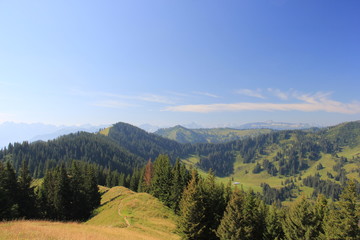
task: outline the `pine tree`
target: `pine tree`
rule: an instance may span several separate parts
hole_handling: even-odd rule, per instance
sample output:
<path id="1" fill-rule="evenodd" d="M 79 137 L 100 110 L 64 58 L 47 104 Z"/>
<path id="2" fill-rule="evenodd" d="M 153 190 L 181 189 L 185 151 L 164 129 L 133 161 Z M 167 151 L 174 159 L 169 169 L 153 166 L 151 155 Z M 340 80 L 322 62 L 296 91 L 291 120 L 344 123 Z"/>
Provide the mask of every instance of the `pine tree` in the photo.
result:
<path id="1" fill-rule="evenodd" d="M 88 166 L 85 170 L 84 182 L 83 185 L 84 187 L 87 210 L 87 214 L 86 218 L 89 217 L 93 210 L 99 206 L 100 205 L 101 197 L 97 183 L 96 178 L 95 172 L 94 168 Z"/>
<path id="2" fill-rule="evenodd" d="M 269 211 L 267 212 L 265 220 L 266 220 L 266 229 L 264 233 L 264 239 L 267 240 L 277 240 L 284 239 L 284 234 L 281 223 L 281 217 L 280 213 L 279 213 L 275 203 L 274 203 L 269 207 Z"/>
<path id="3" fill-rule="evenodd" d="M 304 196 L 296 203 L 291 207 L 283 222 L 283 228 L 285 235 L 287 239 L 295 240 L 299 239 L 300 240 L 308 240 L 317 239 L 320 233 L 319 233 L 317 228 L 318 224 L 317 219 L 314 213 L 313 207 L 309 201 Z"/>
<path id="4" fill-rule="evenodd" d="M 213 239 L 217 239 L 216 232 L 219 225 L 225 209 L 224 189 L 222 185 L 217 185 L 214 172 L 210 170 L 205 180 L 201 179 L 198 184 L 200 189 L 201 197 L 204 209 L 204 219 L 201 224 L 203 225 L 202 239 L 207 239 L 211 240 Z"/>
<path id="5" fill-rule="evenodd" d="M 15 171 L 10 162 L 7 162 L 5 167 L 0 165 L 0 192 L 2 192 L 2 204 L 4 204 L 0 206 L 0 219 L 11 219 L 16 218 L 20 216 L 19 209 L 19 189 L 16 177 Z"/>
<path id="6" fill-rule="evenodd" d="M 130 180 L 130 184 L 129 188 L 134 191 L 137 191 L 138 189 L 139 182 L 140 178 L 140 173 L 139 169 L 136 168 L 133 172 L 133 174 L 131 176 Z"/>
<path id="7" fill-rule="evenodd" d="M 71 199 L 69 205 L 70 203 L 70 209 L 71 219 L 85 219 L 87 216 L 87 212 L 88 212 L 86 204 L 86 198 L 84 188 L 83 186 L 84 182 L 84 176 L 78 162 L 74 161 L 73 160 L 72 165 L 72 166 L 70 170 L 70 177 L 69 182 Z"/>
<path id="8" fill-rule="evenodd" d="M 9 189 L 9 187 L 7 179 L 6 169 L 3 163 L 1 161 L 0 164 L 0 220 L 9 219 L 11 219 L 11 210 L 13 203 L 9 196 L 10 194 L 11 189 Z"/>
<path id="9" fill-rule="evenodd" d="M 316 231 L 320 237 L 321 238 L 323 237 L 325 232 L 324 229 L 324 221 L 325 217 L 328 212 L 328 204 L 327 200 L 324 195 L 320 194 L 319 195 L 316 200 L 313 211 L 314 211 L 314 215 L 315 217 L 314 222 Z"/>
<path id="10" fill-rule="evenodd" d="M 53 204 L 55 212 L 55 219 L 62 220 L 67 220 L 71 219 L 71 191 L 70 186 L 69 179 L 67 175 L 67 171 L 63 165 L 55 170 L 55 180 Z"/>
<path id="11" fill-rule="evenodd" d="M 256 197 L 255 193 L 251 190 L 249 190 L 249 191 L 245 196 L 245 200 L 243 212 L 243 217 L 245 225 L 244 230 L 245 234 L 244 239 L 260 240 L 263 239 L 263 235 L 265 230 L 265 217 L 264 212 L 260 205 L 261 201 Z"/>
<path id="12" fill-rule="evenodd" d="M 152 183 L 151 192 L 153 196 L 157 198 L 161 201 L 167 206 L 170 207 L 172 203 L 171 200 L 172 177 L 171 167 L 169 157 L 165 155 L 159 155 L 159 157 L 155 160 L 154 165 L 154 174 L 152 179 Z"/>
<path id="13" fill-rule="evenodd" d="M 172 170 L 172 174 L 173 178 L 172 180 L 171 197 L 171 207 L 174 211 L 174 212 L 178 214 L 180 209 L 179 207 L 182 194 L 187 184 L 187 174 L 186 168 L 184 172 L 185 167 L 181 164 L 179 159 L 178 158 Z"/>
<path id="14" fill-rule="evenodd" d="M 20 169 L 18 178 L 19 196 L 19 215 L 26 218 L 33 218 L 37 216 L 36 201 L 36 199 L 34 191 L 34 187 L 31 187 L 32 179 L 29 172 L 28 167 L 25 161 L 23 161 L 22 166 Z"/>
<path id="15" fill-rule="evenodd" d="M 360 240 L 360 229 L 359 225 L 360 219 L 360 208 L 359 203 L 360 201 L 359 196 L 356 191 L 356 186 L 354 181 L 349 181 L 346 187 L 340 197 L 340 201 L 335 203 L 330 209 L 328 213 L 325 217 L 325 222 L 324 226 L 325 236 L 326 239 L 335 239 L 356 240 Z"/>
<path id="16" fill-rule="evenodd" d="M 204 220 L 204 207 L 202 203 L 201 198 L 200 190 L 198 184 L 198 178 L 196 170 L 193 170 L 191 179 L 188 185 L 184 191 L 182 198 L 180 202 L 180 217 L 177 223 L 177 231 L 183 240 L 203 240 L 202 235 L 204 228 L 202 224 L 201 224 Z"/>
<path id="17" fill-rule="evenodd" d="M 245 224 L 245 220 L 243 216 L 243 213 L 245 205 L 245 193 L 236 188 L 235 188 L 226 207 L 223 218 L 222 218 L 219 226 L 216 233 L 220 240 L 230 240 L 247 239 L 245 235 L 247 227 Z"/>

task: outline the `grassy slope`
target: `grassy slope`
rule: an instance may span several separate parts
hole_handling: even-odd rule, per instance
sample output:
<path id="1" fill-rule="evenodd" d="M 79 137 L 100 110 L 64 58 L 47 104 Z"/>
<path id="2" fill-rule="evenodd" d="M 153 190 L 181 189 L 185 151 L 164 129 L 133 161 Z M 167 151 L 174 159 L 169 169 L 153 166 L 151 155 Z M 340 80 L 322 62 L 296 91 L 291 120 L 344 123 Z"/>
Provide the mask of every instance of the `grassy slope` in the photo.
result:
<path id="1" fill-rule="evenodd" d="M 242 130 L 226 128 L 197 129 L 188 129 L 181 126 L 175 126 L 175 127 L 163 129 L 158 130 L 155 134 L 183 143 L 217 143 L 226 142 L 234 140 L 241 139 L 251 136 L 256 136 L 262 134 L 269 133 L 273 130 L 267 129 L 256 129 Z"/>
<path id="2" fill-rule="evenodd" d="M 101 186 L 100 190 L 103 194 L 102 197 L 101 206 L 96 210 L 97 214 L 85 223 L 67 223 L 43 221 L 17 221 L 0 223 L 0 239 L 65 239 L 75 240 L 82 239 L 91 239 L 95 240 L 102 239 L 153 240 L 165 240 L 180 239 L 174 234 L 176 217 L 169 209 L 164 207 L 158 200 L 146 193 L 135 193 L 124 187 L 116 187 L 109 189 Z"/>
<path id="3" fill-rule="evenodd" d="M 279 188 L 283 187 L 282 183 L 288 178 L 280 175 L 272 176 L 265 171 L 255 174 L 252 173 L 256 163 L 252 163 L 244 164 L 243 159 L 238 155 L 234 165 L 234 174 L 228 177 L 218 178 L 218 181 L 226 184 L 230 179 L 234 182 L 240 182 L 243 188 L 247 189 L 251 188 L 255 191 L 262 192 L 260 185 L 262 183 L 267 183 L 272 187 Z M 333 167 L 336 163 L 335 158 L 328 154 L 322 154 L 321 158 L 317 161 L 310 161 L 309 163 L 310 167 L 307 169 L 301 172 L 301 177 L 304 178 L 308 176 L 313 176 L 318 172 L 323 180 L 329 179 L 326 172 L 336 175 L 336 173 L 333 169 Z M 359 174 L 353 170 L 360 168 L 360 161 L 350 162 L 343 167 L 347 172 L 347 177 L 350 179 L 355 179 L 359 180 Z M 360 146 L 352 147 L 346 147 L 337 155 L 346 157 L 350 160 L 355 157 L 360 155 Z M 268 155 L 258 156 L 258 157 L 256 162 L 262 163 L 263 159 L 271 159 L 275 156 L 276 152 L 280 150 L 277 146 L 272 146 L 267 150 Z M 298 196 L 304 195 L 311 196 L 313 189 L 302 185 L 302 180 L 298 180 L 299 175 L 292 177 L 297 179 L 296 184 L 300 187 L 300 192 Z M 199 161 L 199 156 L 193 155 L 188 158 L 183 160 L 184 163 L 189 166 L 194 165 Z M 323 169 L 317 171 L 316 167 L 320 162 L 323 166 Z M 199 170 L 200 175 L 205 176 L 208 174 L 201 170 Z"/>
<path id="4" fill-rule="evenodd" d="M 103 135 L 108 136 L 109 132 L 111 128 L 112 127 L 107 127 L 109 128 L 106 128 L 100 131 L 99 133 Z"/>

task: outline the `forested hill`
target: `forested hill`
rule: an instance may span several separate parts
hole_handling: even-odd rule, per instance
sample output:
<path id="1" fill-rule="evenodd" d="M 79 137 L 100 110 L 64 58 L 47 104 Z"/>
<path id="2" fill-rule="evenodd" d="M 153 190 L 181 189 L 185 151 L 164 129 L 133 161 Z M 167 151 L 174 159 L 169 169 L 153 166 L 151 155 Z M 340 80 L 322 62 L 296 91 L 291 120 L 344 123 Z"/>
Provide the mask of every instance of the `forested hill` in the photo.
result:
<path id="1" fill-rule="evenodd" d="M 141 129 L 126 123 L 119 122 L 108 128 L 99 132 L 108 137 L 119 145 L 125 148 L 130 152 L 144 159 L 148 160 L 149 158 L 153 160 L 158 156 L 165 153 L 171 156 L 173 160 L 183 154 L 184 149 L 183 145 L 175 141 L 167 139 L 151 133 L 149 133 Z"/>
<path id="2" fill-rule="evenodd" d="M 39 141 L 32 143 L 24 142 L 20 144 L 20 143 L 9 144 L 8 147 L 0 151 L 0 158 L 3 162 L 8 160 L 12 162 L 15 169 L 19 169 L 23 161 L 27 162 L 31 173 L 36 178 L 43 176 L 47 169 L 51 169 L 62 164 L 68 165 L 73 160 L 79 160 L 97 165 L 103 168 L 115 169 L 120 172 L 131 173 L 134 168 L 144 165 L 145 159 L 131 153 L 123 147 L 106 137 L 98 134 L 94 134 L 83 132 L 73 134 L 69 134 L 47 142 Z"/>
<path id="3" fill-rule="evenodd" d="M 243 130 L 227 128 L 213 128 L 193 129 L 189 129 L 179 125 L 169 128 L 163 128 L 156 131 L 155 134 L 170 139 L 174 140 L 181 143 L 223 143 L 237 140 L 246 139 L 244 138 L 259 136 L 259 135 L 272 132 L 272 129 L 249 129 Z"/>
<path id="4" fill-rule="evenodd" d="M 245 185 L 260 189 L 261 184 L 264 191 L 274 191 L 266 184 L 279 189 L 288 187 L 292 192 L 295 187 L 291 183 L 296 180 L 301 181 L 295 184 L 300 188 L 302 184 L 308 187 L 321 191 L 322 186 L 328 186 L 332 184 L 340 185 L 348 179 L 360 179 L 360 121 L 341 124 L 333 127 L 320 129 L 275 131 L 270 133 L 231 142 L 215 144 L 211 143 L 184 144 L 146 132 L 129 124 L 118 123 L 95 134 L 81 132 L 64 136 L 47 142 L 23 143 L 15 143 L 0 151 L 0 161 L 12 161 L 15 169 L 19 169 L 23 160 L 28 162 L 30 170 L 34 177 L 41 177 L 47 169 L 51 169 L 63 163 L 69 164 L 73 160 L 78 160 L 94 164 L 101 171 L 111 171 L 115 170 L 120 173 L 129 174 L 135 170 L 144 166 L 148 159 L 154 160 L 160 154 L 168 154 L 173 164 L 178 157 L 189 165 L 193 165 L 205 171 L 212 169 L 219 177 L 228 177 Z M 337 190 L 338 186 L 332 187 L 333 193 L 327 195 L 338 196 Z"/>

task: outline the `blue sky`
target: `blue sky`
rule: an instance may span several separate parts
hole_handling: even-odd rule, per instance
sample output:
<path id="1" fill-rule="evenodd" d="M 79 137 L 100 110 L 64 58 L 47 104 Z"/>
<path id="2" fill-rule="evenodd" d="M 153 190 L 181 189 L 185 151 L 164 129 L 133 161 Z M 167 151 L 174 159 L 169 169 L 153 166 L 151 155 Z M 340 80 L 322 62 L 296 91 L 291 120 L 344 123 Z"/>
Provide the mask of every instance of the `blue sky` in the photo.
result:
<path id="1" fill-rule="evenodd" d="M 108 124 L 123 121 L 137 125 L 145 123 L 165 126 L 195 122 L 207 127 L 267 120 L 312 123 L 327 125 L 360 119 L 360 2 L 356 0 L 343 1 L 249 0 L 223 1 L 206 0 L 178 1 L 119 1 L 40 1 L 0 1 L 0 122 L 9 121 L 31 123 L 37 122 L 53 124 Z"/>

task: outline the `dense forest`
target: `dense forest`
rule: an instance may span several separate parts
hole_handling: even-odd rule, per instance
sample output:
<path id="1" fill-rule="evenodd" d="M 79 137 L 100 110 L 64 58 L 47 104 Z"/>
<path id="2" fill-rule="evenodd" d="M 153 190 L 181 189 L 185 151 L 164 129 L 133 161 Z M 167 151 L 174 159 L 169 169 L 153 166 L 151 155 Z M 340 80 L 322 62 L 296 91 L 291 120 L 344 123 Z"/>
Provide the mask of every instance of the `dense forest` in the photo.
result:
<path id="1" fill-rule="evenodd" d="M 63 165 L 47 171 L 42 183 L 38 187 L 32 186 L 32 178 L 28 169 L 27 165 L 24 161 L 17 175 L 11 164 L 8 161 L 6 164 L 0 163 L 0 220 L 8 220 L 21 218 L 32 219 L 45 219 L 73 221 L 80 221 L 89 218 L 93 210 L 100 205 L 100 195 L 94 170 L 90 165 L 77 162 L 73 162 L 71 168 L 67 169 Z"/>

